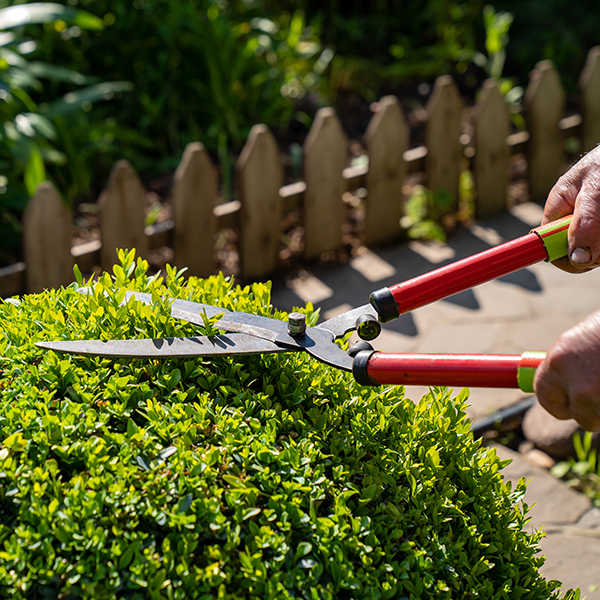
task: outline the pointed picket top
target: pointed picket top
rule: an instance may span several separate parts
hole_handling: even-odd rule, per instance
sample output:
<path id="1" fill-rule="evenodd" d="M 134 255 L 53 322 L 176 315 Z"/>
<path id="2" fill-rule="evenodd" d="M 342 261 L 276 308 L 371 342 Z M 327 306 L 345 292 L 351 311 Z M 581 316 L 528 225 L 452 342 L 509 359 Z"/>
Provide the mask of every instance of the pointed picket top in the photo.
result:
<path id="1" fill-rule="evenodd" d="M 108 186 L 102 193 L 99 199 L 99 210 L 102 241 L 101 256 L 102 267 L 108 270 L 117 260 L 116 249 L 136 249 L 138 256 L 146 257 L 148 248 L 148 241 L 144 232 L 146 191 L 142 185 L 138 176 L 128 161 L 123 160 L 116 163 L 111 172 Z"/>
<path id="2" fill-rule="evenodd" d="M 378 101 L 373 117 L 370 121 L 365 135 L 369 161 L 369 169 L 366 179 L 366 187 L 368 191 L 365 232 L 365 241 L 367 245 L 375 245 L 391 241 L 401 233 L 399 222 L 403 213 L 403 197 L 402 190 L 407 168 L 402 156 L 409 147 L 409 130 L 400 104 L 395 96 L 385 96 Z"/>
<path id="3" fill-rule="evenodd" d="M 216 221 L 214 213 L 218 192 L 218 175 L 208 153 L 200 142 L 187 144 L 180 164 L 175 173 L 172 194 L 174 226 L 174 262 L 180 268 L 187 267 L 187 275 L 206 277 L 215 272 L 215 261 L 214 257 L 215 245 Z"/>
<path id="4" fill-rule="evenodd" d="M 525 103 L 527 122 L 530 135 L 528 153 L 528 163 L 530 191 L 531 200 L 537 201 L 545 199 L 547 195 L 562 172 L 564 157 L 562 135 L 558 125 L 564 113 L 565 101 L 565 93 L 554 65 L 550 60 L 545 60 L 538 63 L 530 76 L 530 81 L 525 94 Z"/>
<path id="5" fill-rule="evenodd" d="M 340 122 L 333 108 L 320 108 L 303 146 L 304 179 L 307 187 L 304 196 L 304 208 L 305 242 L 304 257 L 309 260 L 319 257 L 322 253 L 336 250 L 342 245 L 342 229 L 344 218 L 344 207 L 342 196 L 344 189 L 343 170 L 346 164 L 347 152 L 347 139 Z"/>
<path id="6" fill-rule="evenodd" d="M 427 104 L 426 146 L 428 150 L 426 162 L 427 178 L 427 187 L 434 191 L 443 190 L 452 193 L 453 203 L 447 212 L 451 212 L 457 209 L 458 205 L 459 181 L 463 154 L 460 142 L 463 104 L 456 86 L 451 76 L 445 75 L 436 79 L 433 92 Z"/>
<path id="7" fill-rule="evenodd" d="M 592 149 L 600 143 L 600 45 L 590 49 L 588 53 L 586 63 L 580 79 L 579 85 L 582 93 L 581 107 L 582 117 L 582 151 L 586 152 Z"/>
<path id="8" fill-rule="evenodd" d="M 37 189 L 36 193 L 28 203 L 23 219 L 23 247 L 26 266 L 26 284 L 28 293 L 37 293 L 49 288 L 57 288 L 73 281 L 73 259 L 71 254 L 72 216 L 52 183 L 44 182 Z"/>
<path id="9" fill-rule="evenodd" d="M 244 280 L 262 279 L 272 273 L 278 266 L 278 254 L 281 241 L 282 211 L 282 203 L 278 192 L 283 183 L 283 170 L 278 147 L 274 137 L 266 125 L 260 124 L 252 127 L 247 141 L 236 164 L 238 195 L 241 206 L 240 231 L 240 248 L 241 275 Z"/>
<path id="10" fill-rule="evenodd" d="M 499 90 L 496 81 L 489 78 L 484 84 L 476 108 L 475 117 L 474 145 L 476 150 L 473 173 L 477 195 L 476 212 L 480 217 L 507 209 L 507 188 L 509 180 L 509 166 L 510 152 L 506 140 L 510 133 L 510 116 L 506 103 Z"/>

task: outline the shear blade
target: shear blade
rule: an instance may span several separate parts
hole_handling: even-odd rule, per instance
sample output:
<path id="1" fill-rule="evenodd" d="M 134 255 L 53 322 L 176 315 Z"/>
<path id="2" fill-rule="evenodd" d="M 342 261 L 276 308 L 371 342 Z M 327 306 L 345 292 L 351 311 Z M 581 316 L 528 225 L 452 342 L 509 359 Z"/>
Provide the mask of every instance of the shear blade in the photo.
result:
<path id="1" fill-rule="evenodd" d="M 331 332 L 334 336 L 336 338 L 343 336 L 347 332 L 355 330 L 357 321 L 361 316 L 368 315 L 378 318 L 378 314 L 371 304 L 366 304 L 345 312 L 317 325 L 317 328 L 325 329 Z"/>
<path id="2" fill-rule="evenodd" d="M 329 365 L 348 371 L 352 370 L 353 359 L 334 342 L 336 338 L 355 328 L 356 319 L 363 314 L 375 314 L 372 305 L 366 305 L 329 320 L 315 327 L 307 327 L 305 335 L 294 337 L 289 334 L 287 322 L 271 318 L 183 300 L 175 299 L 171 305 L 171 316 L 202 326 L 204 313 L 208 317 L 221 316 L 214 327 L 235 332 L 224 337 L 239 340 L 244 347 L 253 349 L 247 352 L 233 349 L 228 352 L 206 352 L 201 354 L 190 352 L 184 356 L 207 356 L 219 354 L 232 354 L 305 350 L 314 357 Z M 84 353 L 91 355 L 97 354 L 107 356 L 139 356 L 133 352 L 125 354 L 108 353 L 105 349 L 108 342 L 100 342 L 101 346 L 94 346 L 94 350 L 90 350 Z M 146 304 L 152 304 L 152 295 L 145 293 L 127 291 L 124 302 L 132 297 Z M 81 288 L 77 291 L 84 294 L 93 294 L 92 288 Z M 172 354 L 153 354 L 144 356 L 172 356 Z M 57 350 L 74 353 L 78 350 Z M 257 338 L 254 344 L 250 337 Z M 244 337 L 236 338 L 235 333 Z M 191 339 L 208 339 L 206 338 L 187 338 Z M 97 343 L 91 340 L 89 344 Z"/>
<path id="3" fill-rule="evenodd" d="M 221 334 L 211 337 L 160 338 L 150 339 L 116 340 L 105 341 L 91 340 L 37 342 L 36 346 L 58 352 L 91 356 L 139 358 L 154 358 L 158 359 L 173 358 L 255 354 L 290 351 L 290 348 L 283 347 L 267 340 L 244 334 Z"/>

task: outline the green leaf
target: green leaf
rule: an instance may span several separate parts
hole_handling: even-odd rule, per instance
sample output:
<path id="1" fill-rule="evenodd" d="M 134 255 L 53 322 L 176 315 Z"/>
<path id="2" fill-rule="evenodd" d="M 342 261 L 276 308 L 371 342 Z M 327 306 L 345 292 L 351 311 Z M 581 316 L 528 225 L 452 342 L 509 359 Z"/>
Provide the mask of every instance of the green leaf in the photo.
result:
<path id="1" fill-rule="evenodd" d="M 4 439 L 3 445 L 8 448 L 16 452 L 22 452 L 26 447 L 26 441 L 23 437 L 22 432 L 16 432 Z"/>
<path id="2" fill-rule="evenodd" d="M 30 196 L 34 196 L 38 186 L 46 180 L 46 175 L 44 162 L 40 153 L 36 147 L 32 146 L 28 162 L 27 163 L 24 174 L 24 179 L 27 191 Z"/>
<path id="3" fill-rule="evenodd" d="M 135 422 L 131 419 L 127 419 L 127 433 L 128 437 L 132 437 L 139 432 L 139 428 Z"/>
<path id="4" fill-rule="evenodd" d="M 29 137 L 34 137 L 38 133 L 49 140 L 54 140 L 56 137 L 56 132 L 51 122 L 45 117 L 37 113 L 21 113 L 15 118 L 15 122 L 19 131 Z"/>
<path id="5" fill-rule="evenodd" d="M 295 562 L 302 558 L 308 554 L 312 551 L 312 544 L 305 541 L 303 541 L 298 544 L 295 554 Z"/>
<path id="6" fill-rule="evenodd" d="M 583 446 L 582 439 L 582 435 L 578 433 L 574 433 L 572 438 L 575 451 L 578 461 L 582 461 L 586 460 L 586 453 Z"/>
<path id="7" fill-rule="evenodd" d="M 142 455 L 138 455 L 135 460 L 138 465 L 142 470 L 147 471 L 151 469 L 151 465 L 149 461 L 144 457 Z"/>
<path id="8" fill-rule="evenodd" d="M 553 466 L 551 470 L 552 475 L 558 479 L 562 479 L 570 470 L 570 465 L 568 461 L 562 461 Z"/>
<path id="9" fill-rule="evenodd" d="M 439 454 L 436 449 L 432 447 L 427 452 L 427 457 L 433 466 L 434 468 L 438 468 L 440 464 L 440 461 Z"/>
<path id="10" fill-rule="evenodd" d="M 366 503 L 370 502 L 374 497 L 377 491 L 377 487 L 374 483 L 364 489 L 361 494 L 361 502 Z"/>
<path id="11" fill-rule="evenodd" d="M 51 80 L 68 82 L 77 85 L 84 85 L 90 81 L 90 79 L 75 71 L 62 66 L 39 62 L 29 62 L 27 68 L 35 77 L 51 79 Z"/>
<path id="12" fill-rule="evenodd" d="M 118 565 L 119 569 L 123 569 L 127 568 L 130 564 L 135 554 L 140 550 L 141 546 L 141 542 L 135 542 L 130 544 L 125 544 L 125 550 L 119 558 Z"/>
<path id="13" fill-rule="evenodd" d="M 163 449 L 158 453 L 158 457 L 162 463 L 164 461 L 168 458 L 172 456 L 177 453 L 177 447 L 173 446 L 169 446 L 169 447 Z"/>
<path id="14" fill-rule="evenodd" d="M 12 33 L 6 32 L 4 33 L 0 33 L 0 47 L 1 47 L 5 46 L 14 42 L 16 38 L 14 34 Z"/>
<path id="15" fill-rule="evenodd" d="M 242 519 L 244 521 L 257 515 L 261 513 L 261 509 L 256 507 L 254 507 L 245 510 Z"/>
<path id="16" fill-rule="evenodd" d="M 58 4 L 41 2 L 39 3 L 21 4 L 1 9 L 0 12 L 0 30 L 12 28 L 37 23 L 47 23 L 62 20 L 85 29 L 91 29 L 100 30 L 104 28 L 104 24 L 102 20 L 88 12 L 65 6 Z"/>
<path id="17" fill-rule="evenodd" d="M 181 513 L 185 513 L 190 507 L 192 503 L 194 496 L 192 493 L 188 493 L 185 497 L 181 499 L 179 503 L 178 502 L 177 512 Z"/>
<path id="18" fill-rule="evenodd" d="M 81 109 L 84 105 L 113 99 L 116 94 L 133 90 L 133 84 L 129 82 L 104 82 L 84 89 L 68 93 L 60 99 L 43 108 L 42 113 L 49 119 L 53 119 L 59 116 L 65 116 L 73 113 Z"/>
<path id="19" fill-rule="evenodd" d="M 77 284 L 81 286 L 83 283 L 83 277 L 81 272 L 77 264 L 75 264 L 73 268 L 74 275 L 76 280 Z"/>

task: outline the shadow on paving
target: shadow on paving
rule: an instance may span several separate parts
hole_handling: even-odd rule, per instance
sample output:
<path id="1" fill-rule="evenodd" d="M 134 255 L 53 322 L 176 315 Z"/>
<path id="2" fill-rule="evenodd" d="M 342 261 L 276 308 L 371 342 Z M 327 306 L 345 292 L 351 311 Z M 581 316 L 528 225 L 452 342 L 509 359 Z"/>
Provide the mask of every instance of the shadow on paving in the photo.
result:
<path id="1" fill-rule="evenodd" d="M 493 247 L 464 227 L 449 237 L 447 246 L 454 254 L 453 258 L 434 263 L 415 250 L 406 242 L 374 251 L 375 255 L 388 266 L 393 275 L 374 281 L 369 272 L 365 276 L 350 264 L 316 265 L 308 268 L 311 275 L 330 290 L 314 300 L 300 278 L 291 278 L 287 283 L 282 280 L 275 280 L 273 287 L 273 305 L 279 309 L 289 311 L 308 302 L 321 309 L 321 322 L 334 313 L 357 307 L 368 302 L 370 293 L 383 287 L 389 287 Z M 485 220 L 482 225 L 493 230 L 507 241 L 528 234 L 532 227 L 508 212 Z M 523 269 L 497 279 L 505 283 L 516 286 L 531 292 L 541 292 L 543 288 L 535 274 L 530 269 Z M 409 313 L 383 326 L 387 330 L 413 337 L 419 334 L 415 321 Z M 442 300 L 477 312 L 481 307 L 473 290 L 469 289 Z"/>

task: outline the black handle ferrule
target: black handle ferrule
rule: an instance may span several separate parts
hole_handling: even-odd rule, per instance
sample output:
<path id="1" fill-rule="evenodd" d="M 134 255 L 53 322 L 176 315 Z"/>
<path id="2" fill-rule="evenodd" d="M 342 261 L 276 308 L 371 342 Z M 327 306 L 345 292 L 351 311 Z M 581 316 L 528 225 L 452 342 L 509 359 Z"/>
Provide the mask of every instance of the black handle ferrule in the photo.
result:
<path id="1" fill-rule="evenodd" d="M 380 384 L 370 378 L 367 371 L 368 362 L 374 351 L 372 350 L 361 350 L 355 356 L 353 362 L 353 369 L 352 369 L 355 380 L 360 384 L 366 386 L 376 386 Z"/>
<path id="2" fill-rule="evenodd" d="M 379 316 L 379 320 L 383 323 L 396 319 L 400 316 L 399 308 L 393 295 L 389 288 L 386 287 L 379 290 L 372 292 L 370 296 L 370 302 L 377 312 Z"/>
<path id="3" fill-rule="evenodd" d="M 365 340 L 362 340 L 357 342 L 350 347 L 347 352 L 350 357 L 354 358 L 359 352 L 364 351 L 369 351 L 373 352 L 374 350 L 373 346 Z"/>

